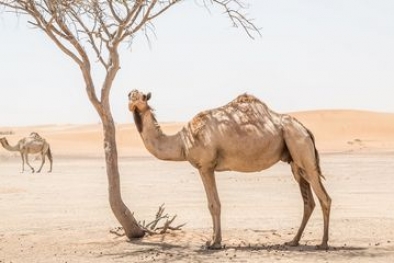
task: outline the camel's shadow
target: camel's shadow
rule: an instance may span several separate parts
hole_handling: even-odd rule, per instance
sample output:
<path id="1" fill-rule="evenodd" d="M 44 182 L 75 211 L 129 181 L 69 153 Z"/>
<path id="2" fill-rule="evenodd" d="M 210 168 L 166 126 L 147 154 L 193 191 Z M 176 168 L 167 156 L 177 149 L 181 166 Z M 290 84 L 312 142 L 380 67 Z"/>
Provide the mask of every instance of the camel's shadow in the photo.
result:
<path id="1" fill-rule="evenodd" d="M 139 252 L 147 251 L 145 252 L 153 251 L 160 252 L 181 251 L 184 253 L 190 253 L 207 255 L 220 253 L 231 250 L 241 252 L 275 252 L 314 253 L 341 252 L 345 252 L 353 254 L 359 254 L 359 256 L 365 256 L 366 247 L 356 246 L 329 246 L 328 250 L 317 249 L 316 245 L 310 245 L 308 244 L 296 246 L 290 246 L 282 244 L 261 244 L 257 245 L 253 244 L 225 245 L 222 249 L 210 249 L 206 246 L 202 244 L 199 246 L 194 244 L 165 241 L 160 241 L 154 242 L 141 239 L 142 240 L 133 240 L 127 241 L 131 244 L 142 249 L 135 250 Z"/>
<path id="2" fill-rule="evenodd" d="M 259 245 L 224 245 L 223 249 L 215 250 L 206 248 L 205 246 L 200 246 L 202 247 L 195 252 L 210 254 L 213 254 L 217 252 L 228 250 L 233 250 L 247 252 L 249 251 L 252 252 L 264 251 L 269 252 L 299 252 L 318 253 L 333 252 L 338 251 L 357 252 L 357 251 L 361 252 L 366 250 L 367 248 L 363 247 L 353 246 L 330 246 L 328 250 L 317 249 L 316 245 L 308 245 L 290 246 L 282 244 L 261 244 Z"/>
<path id="3" fill-rule="evenodd" d="M 241 260 L 258 255 L 263 256 L 285 256 L 303 257 L 306 255 L 315 255 L 320 258 L 320 256 L 336 258 L 339 257 L 347 258 L 352 257 L 358 257 L 362 258 L 374 256 L 378 251 L 369 249 L 368 246 L 331 245 L 328 250 L 321 250 L 317 249 L 315 244 L 311 244 L 305 243 L 295 247 L 282 244 L 280 241 L 272 242 L 247 243 L 242 240 L 232 240 L 224 243 L 224 248 L 217 250 L 208 249 L 204 242 L 205 239 L 203 235 L 189 235 L 185 234 L 183 235 L 157 236 L 146 238 L 123 241 L 121 250 L 116 249 L 102 253 L 98 257 L 125 258 L 132 261 L 147 262 L 168 262 L 177 261 L 204 262 L 214 258 L 226 260 L 237 258 L 237 260 Z"/>

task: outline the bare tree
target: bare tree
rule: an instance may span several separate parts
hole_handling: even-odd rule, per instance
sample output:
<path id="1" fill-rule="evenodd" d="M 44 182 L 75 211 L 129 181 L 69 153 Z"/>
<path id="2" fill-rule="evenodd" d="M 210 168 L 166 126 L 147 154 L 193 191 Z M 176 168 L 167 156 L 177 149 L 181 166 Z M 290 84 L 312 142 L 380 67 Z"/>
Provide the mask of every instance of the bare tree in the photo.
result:
<path id="1" fill-rule="evenodd" d="M 155 19 L 169 9 L 183 0 L 0 0 L 1 11 L 10 11 L 27 17 L 28 23 L 41 30 L 55 43 L 57 47 L 75 62 L 79 67 L 85 83 L 88 97 L 101 119 L 104 136 L 104 148 L 107 174 L 109 186 L 109 200 L 112 211 L 124 230 L 127 238 L 136 238 L 144 236 L 146 231 L 138 224 L 133 215 L 123 202 L 120 189 L 120 179 L 118 165 L 118 156 L 115 135 L 116 131 L 110 105 L 109 95 L 115 78 L 120 68 L 120 59 L 119 48 L 121 44 L 126 42 L 130 43 L 139 31 L 146 35 L 152 28 L 152 24 Z M 249 36 L 258 31 L 254 24 L 242 14 L 248 6 L 240 0 L 200 0 L 200 5 L 209 9 L 215 6 L 221 7 L 234 26 L 243 28 Z M 104 79 L 100 80 L 93 74 L 92 67 L 98 67 L 104 70 Z"/>

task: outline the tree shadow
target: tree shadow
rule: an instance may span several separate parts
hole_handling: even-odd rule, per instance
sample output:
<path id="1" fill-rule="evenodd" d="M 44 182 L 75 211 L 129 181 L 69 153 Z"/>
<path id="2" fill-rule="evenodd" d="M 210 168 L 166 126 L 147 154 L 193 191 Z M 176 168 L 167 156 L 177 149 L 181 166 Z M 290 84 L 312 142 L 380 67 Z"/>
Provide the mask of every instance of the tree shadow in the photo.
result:
<path id="1" fill-rule="evenodd" d="M 120 258 L 118 259 L 129 258 L 133 262 L 143 261 L 144 262 L 165 262 L 175 260 L 175 261 L 180 260 L 187 258 L 191 249 L 187 244 L 179 244 L 179 242 L 175 242 L 160 240 L 156 241 L 148 240 L 143 238 L 139 239 L 136 239 L 124 241 L 126 243 L 130 244 L 133 248 L 112 252 L 110 251 L 102 253 L 97 257 Z"/>

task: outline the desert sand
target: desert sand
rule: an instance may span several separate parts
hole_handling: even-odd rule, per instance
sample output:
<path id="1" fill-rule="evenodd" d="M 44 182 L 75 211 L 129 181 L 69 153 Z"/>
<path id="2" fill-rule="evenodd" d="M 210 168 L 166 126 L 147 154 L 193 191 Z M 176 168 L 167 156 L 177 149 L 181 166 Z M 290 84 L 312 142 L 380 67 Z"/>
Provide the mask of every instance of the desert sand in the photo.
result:
<path id="1" fill-rule="evenodd" d="M 327 110 L 291 113 L 307 126 L 315 135 L 317 147 L 320 153 L 322 169 L 326 179 L 323 183 L 333 200 L 331 215 L 329 251 L 317 251 L 314 246 L 320 243 L 323 230 L 322 214 L 318 202 L 298 247 L 288 247 L 281 244 L 292 239 L 301 221 L 303 211 L 302 198 L 287 164 L 280 163 L 265 171 L 254 173 L 223 172 L 216 175 L 222 206 L 222 224 L 225 249 L 216 251 L 206 250 L 203 245 L 210 239 L 212 225 L 202 184 L 197 171 L 186 162 L 168 162 L 156 160 L 145 149 L 132 123 L 116 125 L 123 199 L 138 220 L 152 220 L 159 206 L 164 202 L 167 213 L 177 215 L 176 224 L 186 223 L 182 230 L 132 241 L 109 232 L 119 226 L 109 207 L 107 189 L 107 180 L 102 145 L 101 125 L 54 125 L 30 127 L 0 127 L 0 137 L 6 136 L 11 145 L 34 130 L 47 139 L 51 146 L 54 158 L 53 173 L 45 173 L 49 167 L 47 162 L 41 174 L 21 173 L 21 162 L 19 154 L 0 149 L 0 262 L 191 262 L 394 262 L 394 114 L 343 110 Z M 164 123 L 160 125 L 166 133 L 174 133 L 182 127 L 183 123 Z M 40 161 L 31 156 L 33 166 L 37 167 Z"/>

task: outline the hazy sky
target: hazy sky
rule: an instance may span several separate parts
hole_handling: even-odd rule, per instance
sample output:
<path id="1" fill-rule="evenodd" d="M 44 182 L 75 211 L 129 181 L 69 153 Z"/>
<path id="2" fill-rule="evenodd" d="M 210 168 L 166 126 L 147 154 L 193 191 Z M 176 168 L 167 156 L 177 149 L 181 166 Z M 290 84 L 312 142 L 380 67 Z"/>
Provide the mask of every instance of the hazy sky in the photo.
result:
<path id="1" fill-rule="evenodd" d="M 131 48 L 125 47 L 121 54 L 121 69 L 113 86 L 111 97 L 114 118 L 117 123 L 132 123 L 132 117 L 127 108 L 127 93 L 132 89 L 152 92 L 151 104 L 155 109 L 159 122 L 174 121 L 187 121 L 200 111 L 223 105 L 241 93 L 247 92 L 256 95 L 273 109 L 279 112 L 301 111 L 313 109 L 359 109 L 394 113 L 394 4 L 393 0 L 259 0 L 249 1 L 248 15 L 261 30 L 261 35 L 252 40 L 240 29 L 233 28 L 225 15 L 215 11 L 210 13 L 190 0 L 186 0 L 156 20 L 156 38 L 152 38 L 150 46 L 142 35 L 138 35 Z M 100 119 L 88 100 L 81 75 L 76 64 L 67 57 L 42 33 L 11 14 L 0 13 L 0 126 L 81 123 L 97 123 Z"/>

